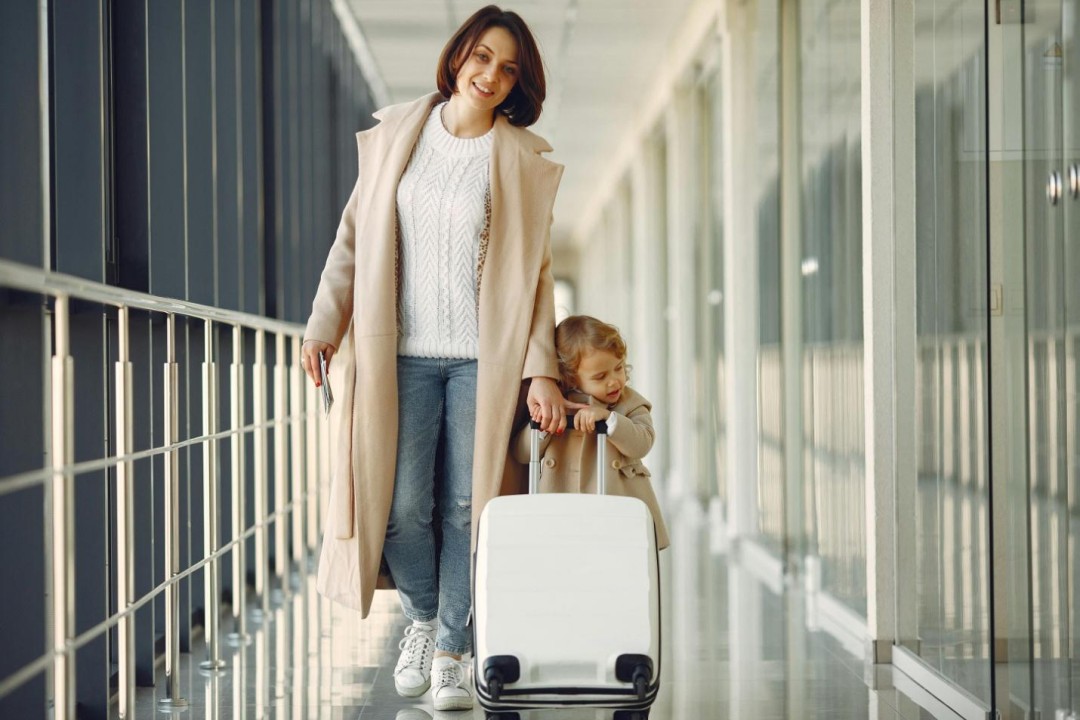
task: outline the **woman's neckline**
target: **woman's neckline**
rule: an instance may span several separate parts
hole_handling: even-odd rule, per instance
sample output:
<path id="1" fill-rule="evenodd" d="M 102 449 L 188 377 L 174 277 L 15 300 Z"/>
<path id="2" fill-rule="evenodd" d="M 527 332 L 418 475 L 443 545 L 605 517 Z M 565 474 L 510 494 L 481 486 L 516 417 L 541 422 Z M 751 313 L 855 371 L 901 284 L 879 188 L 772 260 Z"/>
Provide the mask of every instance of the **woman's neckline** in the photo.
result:
<path id="1" fill-rule="evenodd" d="M 485 132 L 479 135 L 465 137 L 454 134 L 448 127 L 445 120 L 444 115 L 445 110 L 450 106 L 450 100 L 443 100 L 436 107 L 440 127 L 449 137 L 459 141 L 479 140 L 487 137 L 493 134 L 495 127 L 494 117 L 490 128 Z"/>

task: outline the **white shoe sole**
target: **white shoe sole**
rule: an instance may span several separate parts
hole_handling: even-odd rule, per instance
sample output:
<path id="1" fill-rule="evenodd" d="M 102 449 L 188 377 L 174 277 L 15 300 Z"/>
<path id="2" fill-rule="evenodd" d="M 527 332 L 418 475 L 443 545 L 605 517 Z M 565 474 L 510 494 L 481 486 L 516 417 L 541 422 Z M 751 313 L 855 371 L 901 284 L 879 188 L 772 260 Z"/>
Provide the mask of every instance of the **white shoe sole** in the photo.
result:
<path id="1" fill-rule="evenodd" d="M 453 696 L 434 699 L 434 709 L 440 711 L 468 710 L 473 708 L 473 698 L 470 694 L 469 696 Z"/>
<path id="2" fill-rule="evenodd" d="M 431 685 L 430 678 L 422 684 L 417 686 L 412 687 L 399 685 L 395 677 L 395 687 L 397 692 L 400 696 L 409 698 L 418 697 L 422 695 L 428 691 Z"/>

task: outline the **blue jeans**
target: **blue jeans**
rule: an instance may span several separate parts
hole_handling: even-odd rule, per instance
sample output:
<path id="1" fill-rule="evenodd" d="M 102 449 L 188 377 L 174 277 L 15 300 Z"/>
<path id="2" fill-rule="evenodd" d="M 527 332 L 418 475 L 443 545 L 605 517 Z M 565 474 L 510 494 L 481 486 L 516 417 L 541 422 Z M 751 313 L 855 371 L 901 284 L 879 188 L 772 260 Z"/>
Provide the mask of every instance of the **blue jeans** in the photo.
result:
<path id="1" fill-rule="evenodd" d="M 475 430 L 477 362 L 470 360 L 398 356 L 397 365 L 399 422 L 396 470 L 393 498 L 383 552 L 400 595 L 404 614 L 413 621 L 429 621 L 439 617 L 436 648 L 458 655 L 471 651 L 471 632 L 466 628 L 471 607 L 470 568 L 473 451 Z M 441 550 L 438 555 L 432 514 L 437 502 L 441 527 Z M 440 435 L 444 436 L 445 466 L 436 474 L 435 461 Z"/>

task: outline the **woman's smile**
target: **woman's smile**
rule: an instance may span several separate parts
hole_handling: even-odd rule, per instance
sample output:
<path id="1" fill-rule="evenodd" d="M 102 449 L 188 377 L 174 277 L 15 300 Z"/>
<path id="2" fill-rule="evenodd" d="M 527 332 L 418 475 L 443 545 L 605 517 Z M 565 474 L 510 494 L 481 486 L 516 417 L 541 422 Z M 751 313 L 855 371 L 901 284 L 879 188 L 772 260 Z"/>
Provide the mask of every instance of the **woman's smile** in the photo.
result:
<path id="1" fill-rule="evenodd" d="M 480 84 L 476 81 L 473 81 L 472 86 L 482 98 L 487 99 L 494 96 L 495 92 L 485 86 Z"/>

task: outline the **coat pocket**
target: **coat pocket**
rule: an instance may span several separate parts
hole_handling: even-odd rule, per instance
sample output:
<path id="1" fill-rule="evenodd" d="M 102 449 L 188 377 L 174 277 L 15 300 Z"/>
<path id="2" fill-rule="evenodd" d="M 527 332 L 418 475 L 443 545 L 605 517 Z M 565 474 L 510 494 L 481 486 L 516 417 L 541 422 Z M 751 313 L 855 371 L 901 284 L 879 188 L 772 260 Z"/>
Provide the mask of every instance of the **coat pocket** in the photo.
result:
<path id="1" fill-rule="evenodd" d="M 331 484 L 329 503 L 329 530 L 335 539 L 349 539 L 354 536 L 355 520 L 355 507 L 353 467 L 352 461 L 354 394 L 356 375 L 355 355 L 353 347 L 353 328 L 351 324 L 342 341 L 340 350 L 333 358 L 341 370 L 340 377 L 345 381 L 340 391 L 339 400 L 331 411 L 331 437 L 335 438 L 335 446 L 331 448 L 332 457 Z"/>

